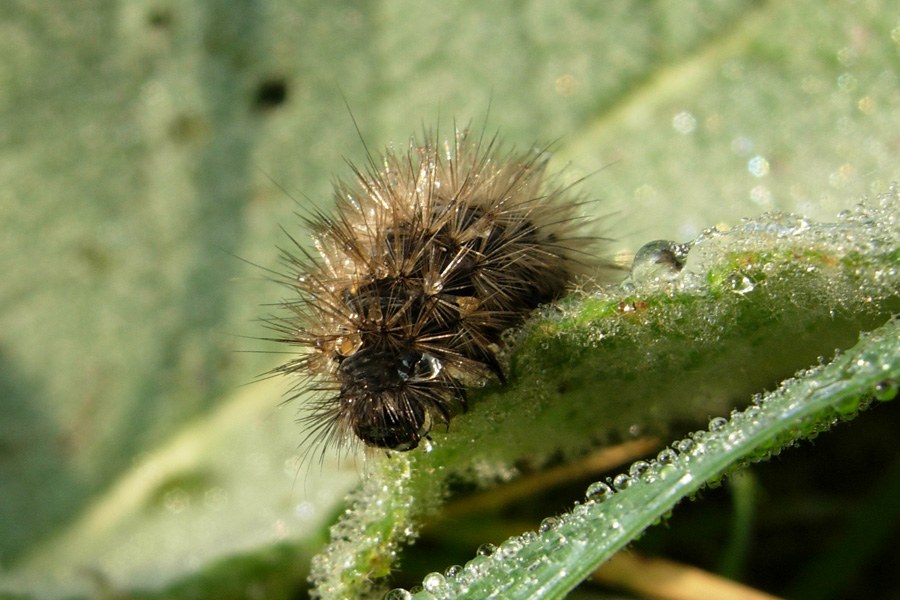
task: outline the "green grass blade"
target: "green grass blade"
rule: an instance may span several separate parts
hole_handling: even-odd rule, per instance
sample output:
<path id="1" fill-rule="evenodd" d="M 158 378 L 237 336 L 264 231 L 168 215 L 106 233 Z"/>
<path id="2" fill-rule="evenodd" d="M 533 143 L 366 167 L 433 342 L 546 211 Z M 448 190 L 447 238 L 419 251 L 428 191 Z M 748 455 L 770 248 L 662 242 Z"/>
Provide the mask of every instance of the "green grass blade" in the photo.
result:
<path id="1" fill-rule="evenodd" d="M 628 474 L 617 477 L 613 486 L 600 482 L 588 491 L 591 499 L 543 525 L 541 534 L 528 533 L 506 541 L 493 555 L 474 558 L 453 578 L 430 577 L 428 588 L 413 598 L 489 598 L 499 592 L 509 599 L 549 600 L 561 597 L 653 523 L 660 521 L 680 501 L 747 463 L 765 460 L 805 438 L 829 429 L 834 423 L 852 418 L 874 398 L 888 400 L 895 397 L 900 379 L 900 321 L 894 320 L 876 331 L 863 336 L 859 343 L 826 366 L 818 367 L 784 383 L 777 391 L 760 397 L 744 411 L 735 411 L 729 419 L 713 418 L 708 431 L 700 431 L 671 445 L 677 452 L 666 451 L 657 461 L 635 463 Z"/>

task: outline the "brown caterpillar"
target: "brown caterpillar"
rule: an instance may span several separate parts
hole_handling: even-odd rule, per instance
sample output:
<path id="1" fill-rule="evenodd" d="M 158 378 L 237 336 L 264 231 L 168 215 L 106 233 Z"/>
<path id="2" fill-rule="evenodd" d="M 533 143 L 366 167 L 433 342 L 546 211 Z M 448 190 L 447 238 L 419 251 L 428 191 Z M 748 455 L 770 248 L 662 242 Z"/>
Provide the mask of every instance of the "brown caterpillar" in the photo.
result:
<path id="1" fill-rule="evenodd" d="M 407 154 L 370 155 L 366 171 L 353 167 L 353 179 L 335 184 L 337 207 L 331 215 L 319 213 L 305 219 L 320 256 L 312 256 L 294 240 L 295 251 L 282 251 L 286 281 L 294 298 L 283 302 L 288 315 L 267 321 L 279 334 L 276 340 L 299 348 L 300 354 L 273 372 L 300 376 L 291 397 L 315 390 L 311 414 L 304 418 L 308 441 L 341 444 L 356 437 L 368 446 L 400 451 L 414 449 L 437 421 L 445 424 L 468 404 L 464 384 L 491 374 L 505 380 L 497 355 L 504 330 L 522 323 L 536 306 L 559 298 L 588 267 L 583 258 L 598 238 L 580 236 L 585 221 L 576 214 L 579 204 L 565 186 L 547 184 L 545 152 L 499 153 L 497 138 L 472 140 L 466 131 L 456 131 L 455 141 L 440 145 L 427 133 L 423 144 L 412 140 Z"/>

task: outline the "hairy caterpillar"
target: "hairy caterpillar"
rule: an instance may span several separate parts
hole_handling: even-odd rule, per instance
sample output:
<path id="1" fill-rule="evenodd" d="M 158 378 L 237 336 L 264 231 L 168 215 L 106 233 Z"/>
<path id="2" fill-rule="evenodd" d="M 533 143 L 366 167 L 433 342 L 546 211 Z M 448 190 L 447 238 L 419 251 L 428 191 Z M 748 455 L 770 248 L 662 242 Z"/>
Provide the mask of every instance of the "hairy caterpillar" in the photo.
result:
<path id="1" fill-rule="evenodd" d="M 319 255 L 315 257 L 292 238 L 295 248 L 281 253 L 292 298 L 283 302 L 287 315 L 268 320 L 279 341 L 300 348 L 300 354 L 273 372 L 301 376 L 291 391 L 294 397 L 313 390 L 312 411 L 305 419 L 308 440 L 339 445 L 356 438 L 368 446 L 399 451 L 414 449 L 437 422 L 448 424 L 453 415 L 466 409 L 465 383 L 492 375 L 505 380 L 497 355 L 504 330 L 522 323 L 536 306 L 560 298 L 589 267 L 583 259 L 598 239 L 580 235 L 585 221 L 576 215 L 579 204 L 566 186 L 548 184 L 545 152 L 500 153 L 497 138 L 472 140 L 467 131 L 456 131 L 454 141 L 440 144 L 428 133 L 421 144 L 412 139 L 408 152 L 371 156 L 365 171 L 354 167 L 352 180 L 335 183 L 336 209 L 332 214 L 317 213 L 305 219 Z"/>

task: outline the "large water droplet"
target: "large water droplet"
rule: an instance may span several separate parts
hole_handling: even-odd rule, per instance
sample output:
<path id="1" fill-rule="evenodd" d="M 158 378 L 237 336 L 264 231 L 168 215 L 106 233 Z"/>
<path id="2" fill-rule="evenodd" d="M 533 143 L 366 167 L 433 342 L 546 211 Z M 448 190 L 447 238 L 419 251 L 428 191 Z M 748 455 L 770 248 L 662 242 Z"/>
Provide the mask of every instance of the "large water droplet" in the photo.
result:
<path id="1" fill-rule="evenodd" d="M 629 475 L 634 479 L 642 479 L 649 473 L 651 469 L 651 465 L 646 461 L 637 461 L 632 464 L 629 470 Z"/>
<path id="2" fill-rule="evenodd" d="M 476 551 L 477 556 L 491 556 L 496 552 L 497 548 L 494 544 L 490 543 L 485 543 L 480 545 Z"/>
<path id="3" fill-rule="evenodd" d="M 621 491 L 626 489 L 630 487 L 634 484 L 634 480 L 629 476 L 625 474 L 618 474 L 613 480 L 613 486 L 616 490 Z"/>
<path id="4" fill-rule="evenodd" d="M 549 531 L 556 529 L 562 523 L 558 517 L 551 517 L 544 518 L 540 525 L 538 531 L 543 534 Z"/>
<path id="5" fill-rule="evenodd" d="M 685 438 L 674 443 L 673 446 L 678 452 L 685 454 L 689 454 L 694 447 L 694 443 L 691 439 Z"/>
<path id="6" fill-rule="evenodd" d="M 590 502 L 604 502 L 613 496 L 615 492 L 609 485 L 603 482 L 595 482 L 589 486 L 586 492 L 585 499 Z"/>
<path id="7" fill-rule="evenodd" d="M 416 363 L 408 365 L 413 369 L 413 376 L 409 379 L 412 381 L 427 381 L 436 379 L 444 367 L 442 361 L 428 353 L 424 353 L 418 359 Z"/>
<path id="8" fill-rule="evenodd" d="M 519 540 L 515 538 L 511 538 L 502 543 L 499 549 L 501 555 L 505 558 L 513 558 L 520 552 L 523 546 Z"/>
<path id="9" fill-rule="evenodd" d="M 661 466 L 658 472 L 659 479 L 665 480 L 670 479 L 678 473 L 678 469 L 673 465 L 675 464 L 665 464 Z"/>
<path id="10" fill-rule="evenodd" d="M 677 453 L 673 450 L 669 448 L 661 450 L 657 457 L 657 461 L 662 465 L 666 465 L 674 463 L 677 458 Z"/>
<path id="11" fill-rule="evenodd" d="M 446 582 L 444 576 L 439 573 L 434 572 L 425 576 L 423 580 L 423 588 L 431 592 L 435 592 L 445 585 Z"/>
<path id="12" fill-rule="evenodd" d="M 631 271 L 632 280 L 638 282 L 645 282 L 663 279 L 670 279 L 676 277 L 684 266 L 689 246 L 666 240 L 657 240 L 644 245 L 639 249 L 633 260 Z"/>
<path id="13" fill-rule="evenodd" d="M 722 417 L 718 417 L 711 420 L 709 424 L 709 431 L 715 433 L 723 431 L 728 425 L 728 420 Z"/>
<path id="14" fill-rule="evenodd" d="M 463 567 L 460 565 L 451 565 L 445 569 L 444 574 L 446 578 L 454 578 L 462 571 Z"/>
<path id="15" fill-rule="evenodd" d="M 412 594 L 408 591 L 402 588 L 395 588 L 386 593 L 383 600 L 409 600 L 412 598 Z"/>

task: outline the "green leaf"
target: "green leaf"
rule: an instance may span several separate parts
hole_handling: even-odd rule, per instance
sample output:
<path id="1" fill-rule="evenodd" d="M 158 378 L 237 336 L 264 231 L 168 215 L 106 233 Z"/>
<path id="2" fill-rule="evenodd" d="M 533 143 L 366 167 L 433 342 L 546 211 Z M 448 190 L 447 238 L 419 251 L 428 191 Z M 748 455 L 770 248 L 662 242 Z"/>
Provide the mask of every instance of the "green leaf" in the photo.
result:
<path id="1" fill-rule="evenodd" d="M 881 328 L 862 337 L 859 343 L 826 366 L 812 369 L 784 383 L 777 391 L 758 397 L 746 410 L 732 412 L 730 419 L 713 418 L 707 431 L 699 431 L 671 445 L 678 451 L 664 450 L 656 461 L 634 463 L 628 473 L 616 477 L 611 485 L 599 482 L 588 489 L 585 503 L 575 506 L 571 512 L 544 521 L 539 534 L 530 532 L 505 541 L 494 554 L 474 558 L 455 577 L 429 576 L 424 590 L 413 598 L 486 598 L 498 592 L 511 599 L 559 599 L 611 556 L 636 538 L 642 531 L 668 514 L 679 500 L 692 495 L 705 486 L 718 483 L 723 476 L 748 463 L 765 460 L 800 441 L 828 430 L 837 422 L 852 418 L 867 408 L 872 399 L 891 400 L 896 396 L 900 380 L 900 322 L 893 320 Z"/>

